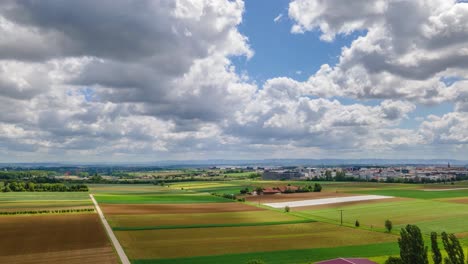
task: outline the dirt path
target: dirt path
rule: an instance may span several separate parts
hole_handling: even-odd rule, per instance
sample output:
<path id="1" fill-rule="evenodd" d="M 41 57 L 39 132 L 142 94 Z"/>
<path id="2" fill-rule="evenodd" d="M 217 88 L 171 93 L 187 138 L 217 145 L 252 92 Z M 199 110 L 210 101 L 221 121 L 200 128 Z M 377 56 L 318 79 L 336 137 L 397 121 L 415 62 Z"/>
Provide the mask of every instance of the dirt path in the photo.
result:
<path id="1" fill-rule="evenodd" d="M 97 202 L 93 196 L 94 195 L 90 194 L 90 197 L 93 202 L 104 226 L 114 246 L 114 247 L 118 254 L 122 264 L 130 264 L 130 262 L 123 249 L 116 237 L 107 221 L 104 216 Z"/>

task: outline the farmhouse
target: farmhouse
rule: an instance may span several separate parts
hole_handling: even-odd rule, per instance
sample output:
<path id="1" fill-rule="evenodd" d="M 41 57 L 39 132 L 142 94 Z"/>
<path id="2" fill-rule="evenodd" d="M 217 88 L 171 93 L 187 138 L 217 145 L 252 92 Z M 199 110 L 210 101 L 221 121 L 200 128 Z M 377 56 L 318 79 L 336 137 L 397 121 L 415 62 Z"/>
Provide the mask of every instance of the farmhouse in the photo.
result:
<path id="1" fill-rule="evenodd" d="M 263 194 L 268 195 L 273 194 L 277 194 L 281 193 L 280 190 L 278 190 L 274 188 L 267 188 L 263 189 Z"/>
<path id="2" fill-rule="evenodd" d="M 264 188 L 262 194 L 267 195 L 285 193 L 290 193 L 295 192 L 300 188 L 296 186 L 280 186 L 282 187 L 277 187 L 269 188 L 271 187 Z M 257 194 L 256 192 L 255 194 Z"/>

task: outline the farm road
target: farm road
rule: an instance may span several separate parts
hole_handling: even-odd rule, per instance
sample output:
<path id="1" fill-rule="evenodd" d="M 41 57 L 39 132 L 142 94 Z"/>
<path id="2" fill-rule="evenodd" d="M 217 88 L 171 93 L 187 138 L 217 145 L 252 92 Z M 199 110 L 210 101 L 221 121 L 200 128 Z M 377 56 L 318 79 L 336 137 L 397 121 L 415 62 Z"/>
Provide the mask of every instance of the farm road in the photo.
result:
<path id="1" fill-rule="evenodd" d="M 114 246 L 114 247 L 118 254 L 122 264 L 130 264 L 130 262 L 123 249 L 112 230 L 112 229 L 105 218 L 97 202 L 93 196 L 94 195 L 90 194 L 90 197 L 94 204 L 104 226 Z"/>

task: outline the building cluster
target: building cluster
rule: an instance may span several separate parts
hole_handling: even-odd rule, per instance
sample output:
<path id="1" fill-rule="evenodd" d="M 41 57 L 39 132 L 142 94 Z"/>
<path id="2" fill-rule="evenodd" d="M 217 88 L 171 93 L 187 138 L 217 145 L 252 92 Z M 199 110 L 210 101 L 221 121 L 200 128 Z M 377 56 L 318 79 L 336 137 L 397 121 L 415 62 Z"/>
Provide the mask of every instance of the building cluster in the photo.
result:
<path id="1" fill-rule="evenodd" d="M 449 164 L 446 166 L 402 166 L 368 167 L 353 166 L 349 167 L 305 167 L 283 168 L 264 168 L 262 178 L 266 180 L 302 180 L 310 179 L 321 180 L 333 180 L 340 176 L 342 180 L 351 178 L 353 179 L 366 181 L 396 181 L 398 180 L 419 182 L 428 181 L 449 181 L 458 178 L 468 177 L 468 168 L 464 167 L 454 167 Z"/>

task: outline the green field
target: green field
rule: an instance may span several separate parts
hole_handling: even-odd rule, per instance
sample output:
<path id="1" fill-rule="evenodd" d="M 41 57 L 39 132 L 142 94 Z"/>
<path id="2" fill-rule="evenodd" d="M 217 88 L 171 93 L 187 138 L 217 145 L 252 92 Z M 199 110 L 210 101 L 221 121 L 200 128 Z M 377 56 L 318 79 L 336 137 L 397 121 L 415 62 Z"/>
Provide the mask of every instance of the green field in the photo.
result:
<path id="1" fill-rule="evenodd" d="M 396 236 L 384 233 L 337 226 L 330 224 L 316 222 L 310 223 L 263 226 L 233 227 L 205 228 L 158 230 L 130 231 L 115 231 L 116 235 L 130 258 L 138 259 L 171 258 L 253 252 L 274 251 L 278 250 L 334 247 L 396 241 Z"/>
<path id="2" fill-rule="evenodd" d="M 322 192 L 334 193 L 369 194 L 392 196 L 400 199 L 347 203 L 314 208 L 295 208 L 289 213 L 267 207 L 257 203 L 247 203 L 243 206 L 263 207 L 263 211 L 250 211 L 214 212 L 201 208 L 192 213 L 176 213 L 168 213 L 148 209 L 148 213 L 130 214 L 116 212 L 123 209 L 113 209 L 112 214 L 106 216 L 129 257 L 133 263 L 245 263 L 252 259 L 260 259 L 268 263 L 307 263 L 339 257 L 367 257 L 382 264 L 390 255 L 398 255 L 398 246 L 397 241 L 399 230 L 407 224 L 415 224 L 420 227 L 427 241 L 430 231 L 445 231 L 463 235 L 460 242 L 468 244 L 468 229 L 464 220 L 468 215 L 468 204 L 454 202 L 449 199 L 468 197 L 468 190 L 440 191 L 430 192 L 421 190 L 428 188 L 446 188 L 446 185 L 394 184 L 387 184 L 368 182 L 320 182 L 323 187 Z M 99 203 L 128 205 L 139 204 L 146 206 L 173 205 L 190 207 L 199 204 L 213 203 L 228 207 L 239 203 L 212 195 L 208 193 L 233 194 L 238 195 L 241 189 L 246 188 L 284 186 L 288 184 L 299 186 L 315 184 L 309 181 L 266 181 L 250 180 L 174 183 L 169 186 L 142 185 L 134 186 L 130 185 L 92 186 L 91 190 L 96 192 L 95 196 Z M 388 219 L 392 220 L 394 228 L 392 233 L 384 233 L 384 222 Z M 343 226 L 340 226 L 340 210 L 343 210 Z M 360 222 L 360 228 L 353 227 L 356 220 Z"/>
<path id="3" fill-rule="evenodd" d="M 153 184 L 89 184 L 90 193 L 98 194 L 102 193 L 107 194 L 133 194 L 131 193 L 140 194 L 159 194 L 182 193 L 183 191 L 176 189 L 171 189 L 166 186 L 162 187 L 163 186 L 157 186 Z"/>
<path id="4" fill-rule="evenodd" d="M 164 194 L 158 195 L 153 194 L 151 195 L 107 195 L 101 194 L 95 196 L 96 200 L 100 203 L 129 204 L 166 204 L 189 203 L 214 203 L 212 202 L 225 203 L 232 202 L 232 200 L 227 199 L 220 197 L 214 196 L 207 194 L 205 195 L 201 194 L 197 195 L 193 194 L 168 195 Z"/>
<path id="5" fill-rule="evenodd" d="M 295 264 L 302 264 L 329 259 L 336 258 L 337 256 L 358 257 L 364 257 L 385 256 L 398 254 L 399 251 L 397 243 L 390 242 L 392 243 L 380 243 L 369 245 L 350 246 L 329 248 L 320 248 L 296 250 L 284 250 L 261 252 L 238 254 L 229 254 L 209 256 L 181 258 L 158 259 L 133 260 L 132 263 L 139 264 L 216 264 L 220 263 L 227 264 L 233 264 L 246 263 L 251 260 L 258 259 L 262 260 L 269 264 L 282 264 L 286 263 Z"/>
<path id="6" fill-rule="evenodd" d="M 421 190 L 391 189 L 378 189 L 380 190 L 363 191 L 359 191 L 359 193 L 368 194 L 391 196 L 410 198 L 421 199 L 439 199 L 445 198 L 468 197 L 468 190 L 461 190 L 439 191 L 425 191 Z"/>
<path id="7" fill-rule="evenodd" d="M 299 218 L 289 214 L 266 210 L 264 211 L 252 211 L 242 212 L 220 213 L 207 213 L 185 214 L 157 214 L 135 215 L 111 215 L 107 218 L 111 227 L 128 227 L 163 226 L 175 226 L 198 225 L 229 224 L 254 223 L 277 222 L 282 222 L 302 220 L 304 218 Z"/>
<path id="8" fill-rule="evenodd" d="M 468 217 L 468 205 L 426 200 L 415 199 L 395 202 L 383 202 L 372 204 L 345 206 L 338 208 L 343 210 L 343 220 L 345 224 L 353 225 L 358 219 L 362 227 L 372 227 L 378 230 L 384 230 L 384 224 L 385 220 L 390 219 L 396 227 L 395 231 L 407 224 L 416 224 L 427 223 L 424 229 L 422 224 L 421 227 L 425 232 L 444 230 L 448 232 L 455 232 L 468 231 L 467 225 L 464 231 L 462 225 L 464 217 Z M 320 220 L 335 223 L 340 223 L 340 212 L 337 207 L 332 209 L 312 210 L 308 210 L 295 212 L 306 217 L 311 217 Z M 430 222 L 438 223 L 436 229 L 433 229 L 435 225 L 430 225 Z"/>
<path id="9" fill-rule="evenodd" d="M 26 200 L 35 201 L 68 201 L 85 200 L 89 200 L 89 194 L 86 192 L 10 192 L 6 193 L 0 193 L 0 203 L 7 202 L 28 201 Z"/>

